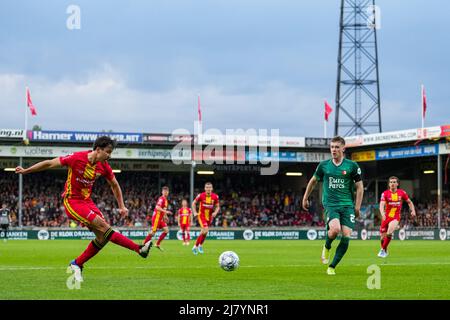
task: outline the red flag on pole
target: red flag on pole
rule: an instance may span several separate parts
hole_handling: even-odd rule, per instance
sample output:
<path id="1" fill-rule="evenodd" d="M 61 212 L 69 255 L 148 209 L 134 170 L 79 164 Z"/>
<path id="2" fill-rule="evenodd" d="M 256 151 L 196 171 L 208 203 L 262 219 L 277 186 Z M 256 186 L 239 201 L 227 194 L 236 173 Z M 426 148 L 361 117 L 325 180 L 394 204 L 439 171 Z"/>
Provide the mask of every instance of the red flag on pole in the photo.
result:
<path id="1" fill-rule="evenodd" d="M 328 121 L 329 116 L 333 110 L 329 104 L 328 105 L 327 101 L 325 101 L 325 120 Z"/>
<path id="2" fill-rule="evenodd" d="M 31 113 L 33 116 L 37 115 L 36 109 L 32 102 L 30 92 L 28 88 L 26 89 L 27 91 L 26 95 L 27 97 L 27 105 L 30 109 Z"/>
<path id="3" fill-rule="evenodd" d="M 202 120 L 201 108 L 200 103 L 200 97 L 198 94 L 198 118 L 200 123 Z"/>
<path id="4" fill-rule="evenodd" d="M 422 118 L 424 119 L 425 117 L 427 105 L 426 98 L 425 90 L 423 84 L 422 86 Z"/>

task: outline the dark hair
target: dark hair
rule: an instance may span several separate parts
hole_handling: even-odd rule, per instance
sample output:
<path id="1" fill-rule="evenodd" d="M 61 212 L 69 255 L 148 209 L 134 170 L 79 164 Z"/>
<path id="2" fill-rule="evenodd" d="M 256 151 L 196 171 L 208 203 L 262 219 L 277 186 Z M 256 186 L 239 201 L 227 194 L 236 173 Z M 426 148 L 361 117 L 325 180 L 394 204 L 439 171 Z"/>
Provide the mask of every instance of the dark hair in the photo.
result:
<path id="1" fill-rule="evenodd" d="M 331 142 L 338 142 L 342 144 L 344 147 L 345 145 L 345 139 L 340 136 L 334 136 L 336 137 L 332 138 Z"/>
<path id="2" fill-rule="evenodd" d="M 110 146 L 111 146 L 114 150 L 117 145 L 117 141 L 113 139 L 108 136 L 99 136 L 95 141 L 93 145 L 93 150 L 96 150 L 97 147 L 102 149 L 107 147 Z"/>
<path id="3" fill-rule="evenodd" d="M 388 186 L 389 184 L 391 179 L 395 179 L 399 185 L 400 183 L 400 182 L 399 178 L 395 176 L 391 176 L 390 178 L 389 176 L 388 182 Z"/>
<path id="4" fill-rule="evenodd" d="M 162 190 L 169 190 L 169 187 L 168 186 L 164 186 L 163 185 Z"/>
<path id="5" fill-rule="evenodd" d="M 211 182 L 207 182 L 206 181 L 205 186 L 207 185 L 211 185 L 212 187 L 212 183 Z"/>

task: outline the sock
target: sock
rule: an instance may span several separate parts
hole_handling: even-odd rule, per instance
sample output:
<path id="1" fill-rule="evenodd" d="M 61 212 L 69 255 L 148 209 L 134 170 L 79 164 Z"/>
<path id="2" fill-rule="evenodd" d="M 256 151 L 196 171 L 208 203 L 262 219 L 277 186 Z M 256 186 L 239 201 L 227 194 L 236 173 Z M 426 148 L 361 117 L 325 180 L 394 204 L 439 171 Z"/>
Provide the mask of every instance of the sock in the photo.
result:
<path id="1" fill-rule="evenodd" d="M 339 244 L 336 250 L 335 257 L 334 255 L 333 261 L 330 265 L 330 267 L 335 268 L 345 254 L 348 248 L 350 239 L 351 238 L 343 236 L 341 239 Z"/>
<path id="2" fill-rule="evenodd" d="M 152 235 L 150 232 L 146 237 L 144 241 L 144 244 L 151 240 L 152 239 Z"/>
<path id="3" fill-rule="evenodd" d="M 207 234 L 205 234 L 205 236 L 204 234 L 200 243 L 201 246 L 204 242 L 207 236 Z"/>
<path id="4" fill-rule="evenodd" d="M 383 244 L 382 242 L 382 247 L 386 252 L 387 250 L 387 248 L 392 238 L 392 235 L 387 235 L 384 239 Z"/>
<path id="5" fill-rule="evenodd" d="M 383 247 L 384 239 L 386 238 L 381 238 L 381 247 Z"/>
<path id="6" fill-rule="evenodd" d="M 329 249 L 327 250 L 331 249 L 331 246 L 332 242 L 336 239 L 334 238 L 335 239 L 330 239 L 328 233 L 328 232 L 327 230 L 326 237 L 325 248 Z"/>
<path id="7" fill-rule="evenodd" d="M 85 262 L 86 262 L 94 256 L 101 250 L 103 246 L 95 239 L 94 240 L 90 242 L 88 246 L 85 250 L 80 256 L 75 259 L 75 263 L 79 266 L 82 267 Z"/>
<path id="8" fill-rule="evenodd" d="M 111 229 L 110 237 L 110 241 L 116 244 L 129 249 L 138 253 L 139 253 L 140 247 L 140 246 L 128 238 L 118 232 L 116 232 Z"/>
<path id="9" fill-rule="evenodd" d="M 201 245 L 203 238 L 204 235 L 202 234 L 200 234 L 197 239 L 195 245 L 196 246 L 197 246 Z"/>
<path id="10" fill-rule="evenodd" d="M 187 241 L 190 241 L 190 235 L 189 231 L 186 231 L 187 237 Z"/>
<path id="11" fill-rule="evenodd" d="M 182 231 L 182 239 L 184 243 L 186 240 L 186 232 L 184 231 Z"/>
<path id="12" fill-rule="evenodd" d="M 159 246 L 163 239 L 166 237 L 167 233 L 168 232 L 163 232 L 160 236 L 157 242 L 156 243 L 157 246 Z"/>

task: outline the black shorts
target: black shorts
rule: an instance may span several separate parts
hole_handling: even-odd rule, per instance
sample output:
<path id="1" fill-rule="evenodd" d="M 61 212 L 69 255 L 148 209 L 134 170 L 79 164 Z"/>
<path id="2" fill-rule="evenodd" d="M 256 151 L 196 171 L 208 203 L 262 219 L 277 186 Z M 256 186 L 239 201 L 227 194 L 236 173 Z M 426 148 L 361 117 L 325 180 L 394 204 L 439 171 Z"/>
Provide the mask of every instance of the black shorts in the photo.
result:
<path id="1" fill-rule="evenodd" d="M 6 230 L 8 229 L 9 225 L 10 224 L 2 224 L 0 225 L 1 229 Z"/>

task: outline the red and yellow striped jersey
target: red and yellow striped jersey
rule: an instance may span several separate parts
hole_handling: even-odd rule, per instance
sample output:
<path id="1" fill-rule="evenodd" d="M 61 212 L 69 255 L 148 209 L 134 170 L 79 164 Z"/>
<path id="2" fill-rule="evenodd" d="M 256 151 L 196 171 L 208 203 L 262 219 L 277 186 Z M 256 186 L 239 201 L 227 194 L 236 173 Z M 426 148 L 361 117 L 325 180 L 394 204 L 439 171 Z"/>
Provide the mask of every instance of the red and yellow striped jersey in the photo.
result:
<path id="1" fill-rule="evenodd" d="M 382 193 L 381 200 L 381 201 L 385 201 L 386 203 L 385 211 L 387 215 L 387 217 L 391 218 L 400 219 L 400 214 L 402 207 L 403 201 L 405 201 L 409 200 L 409 198 L 407 194 L 404 190 L 400 189 L 399 189 L 394 193 L 392 192 L 388 189 Z"/>
<path id="2" fill-rule="evenodd" d="M 165 213 L 162 211 L 157 210 L 156 207 L 157 206 L 161 207 L 162 209 L 167 210 L 168 206 L 168 201 L 166 197 L 162 196 L 160 196 L 157 201 L 157 203 L 154 210 L 153 215 L 155 215 L 160 214 L 162 218 L 163 217 Z"/>
<path id="3" fill-rule="evenodd" d="M 206 192 L 204 192 L 200 194 L 195 198 L 195 201 L 200 203 L 199 208 L 199 215 L 203 217 L 207 220 L 209 220 L 211 215 L 215 208 L 219 203 L 219 198 L 217 194 L 213 193 L 209 195 L 206 194 Z"/>
<path id="4" fill-rule="evenodd" d="M 190 208 L 180 208 L 178 211 L 180 225 L 190 225 L 191 221 L 190 219 L 191 217 L 192 212 Z"/>
<path id="5" fill-rule="evenodd" d="M 59 157 L 61 165 L 68 167 L 68 174 L 64 190 L 61 196 L 72 199 L 86 200 L 90 198 L 92 192 L 92 188 L 95 181 L 99 176 L 104 176 L 106 179 L 111 180 L 115 177 L 110 166 L 107 162 L 98 162 L 94 164 L 91 164 L 88 159 L 88 153 L 92 151 L 83 151 L 79 152 L 76 152 L 66 156 Z"/>

